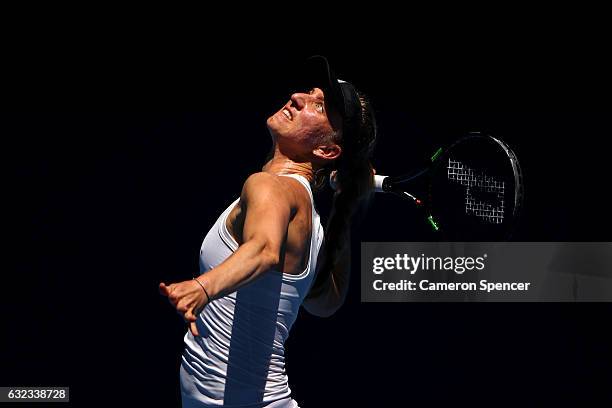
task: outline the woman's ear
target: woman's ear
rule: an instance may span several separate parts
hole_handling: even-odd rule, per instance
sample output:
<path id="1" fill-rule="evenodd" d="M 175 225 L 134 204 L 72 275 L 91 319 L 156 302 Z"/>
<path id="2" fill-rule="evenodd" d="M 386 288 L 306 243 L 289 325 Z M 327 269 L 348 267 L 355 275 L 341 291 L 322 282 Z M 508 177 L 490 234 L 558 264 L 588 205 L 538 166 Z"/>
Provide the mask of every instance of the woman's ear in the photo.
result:
<path id="1" fill-rule="evenodd" d="M 321 145 L 317 147 L 313 150 L 313 154 L 317 157 L 326 160 L 333 160 L 339 157 L 342 152 L 342 148 L 338 145 L 333 143 L 329 145 Z"/>

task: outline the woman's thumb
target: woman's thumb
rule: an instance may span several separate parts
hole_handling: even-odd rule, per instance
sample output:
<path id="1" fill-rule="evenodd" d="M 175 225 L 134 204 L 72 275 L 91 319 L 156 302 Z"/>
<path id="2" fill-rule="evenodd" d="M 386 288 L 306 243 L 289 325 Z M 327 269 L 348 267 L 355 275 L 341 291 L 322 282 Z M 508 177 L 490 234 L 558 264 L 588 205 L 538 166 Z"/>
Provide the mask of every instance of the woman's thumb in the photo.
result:
<path id="1" fill-rule="evenodd" d="M 194 308 L 190 309 L 185 313 L 185 319 L 190 322 L 194 322 L 197 321 L 197 318 L 194 313 Z"/>

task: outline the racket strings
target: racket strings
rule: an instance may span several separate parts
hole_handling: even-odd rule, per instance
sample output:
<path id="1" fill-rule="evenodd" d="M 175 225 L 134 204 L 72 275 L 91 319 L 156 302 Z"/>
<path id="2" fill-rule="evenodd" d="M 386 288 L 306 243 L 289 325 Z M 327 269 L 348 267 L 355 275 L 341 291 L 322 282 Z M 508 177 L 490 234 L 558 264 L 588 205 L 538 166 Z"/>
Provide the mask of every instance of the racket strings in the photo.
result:
<path id="1" fill-rule="evenodd" d="M 447 167 L 448 173 L 448 180 L 456 182 L 465 187 L 465 210 L 466 214 L 475 216 L 489 223 L 498 224 L 503 223 L 504 217 L 504 204 L 505 182 L 497 180 L 495 177 L 489 176 L 482 172 L 478 172 L 459 161 L 449 158 Z M 478 197 L 478 193 L 484 192 L 491 196 L 495 197 L 494 203 L 482 199 Z"/>

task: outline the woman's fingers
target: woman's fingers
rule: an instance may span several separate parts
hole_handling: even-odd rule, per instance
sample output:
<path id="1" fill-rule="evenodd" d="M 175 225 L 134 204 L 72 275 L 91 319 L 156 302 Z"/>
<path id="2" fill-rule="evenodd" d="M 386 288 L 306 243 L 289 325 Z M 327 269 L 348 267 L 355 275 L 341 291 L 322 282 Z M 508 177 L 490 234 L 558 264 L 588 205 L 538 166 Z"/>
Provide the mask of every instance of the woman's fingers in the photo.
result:
<path id="1" fill-rule="evenodd" d="M 179 315 L 183 315 L 182 314 L 177 306 L 175 296 L 171 296 L 171 293 L 170 286 L 165 285 L 162 281 L 159 285 L 159 290 L 160 294 L 167 297 L 169 302 L 172 306 L 176 308 Z"/>
<path id="2" fill-rule="evenodd" d="M 161 282 L 159 285 L 159 290 L 161 295 L 171 298 L 175 298 L 176 297 L 175 293 L 173 296 L 173 293 L 176 288 L 176 284 L 174 284 L 166 285 L 165 283 Z"/>
<path id="3" fill-rule="evenodd" d="M 190 326 L 190 330 L 193 335 L 195 336 L 199 336 L 199 333 L 197 327 L 196 322 L 191 322 L 189 326 Z"/>
<path id="4" fill-rule="evenodd" d="M 167 285 L 162 282 L 159 285 L 160 294 L 167 297 L 169 301 L 186 323 L 188 323 L 191 333 L 195 336 L 199 336 L 199 334 L 196 323 L 199 312 L 203 309 L 203 305 L 196 309 L 197 303 L 203 303 L 194 299 L 193 293 L 181 286 L 182 283 Z M 190 285 L 193 282 L 189 281 Z"/>
<path id="5" fill-rule="evenodd" d="M 193 308 L 192 308 L 188 310 L 184 313 L 185 320 L 190 322 L 194 322 L 198 319 L 197 318 L 193 312 Z"/>
<path id="6" fill-rule="evenodd" d="M 162 281 L 159 286 L 159 290 L 161 295 L 165 296 L 169 299 L 168 300 L 173 307 L 176 307 L 176 305 L 178 301 L 177 296 L 172 293 L 174 288 L 173 285 L 168 285 L 170 286 L 165 285 Z"/>

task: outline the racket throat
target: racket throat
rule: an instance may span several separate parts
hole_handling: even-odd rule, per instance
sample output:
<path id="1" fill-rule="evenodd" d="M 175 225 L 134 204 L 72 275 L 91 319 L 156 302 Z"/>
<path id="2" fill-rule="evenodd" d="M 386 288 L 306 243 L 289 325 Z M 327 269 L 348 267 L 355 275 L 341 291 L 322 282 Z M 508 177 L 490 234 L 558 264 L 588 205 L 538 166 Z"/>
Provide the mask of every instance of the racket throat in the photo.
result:
<path id="1" fill-rule="evenodd" d="M 422 201 L 413 195 L 409 193 L 404 191 L 402 193 L 413 200 L 417 206 L 421 206 L 422 205 Z"/>
<path id="2" fill-rule="evenodd" d="M 427 220 L 430 225 L 435 232 L 439 231 L 440 228 L 438 224 L 432 215 L 428 215 Z"/>
<path id="3" fill-rule="evenodd" d="M 402 190 L 391 190 L 393 191 L 389 191 L 389 192 L 398 196 L 404 199 L 409 200 L 414 203 L 417 207 L 421 207 L 423 205 L 423 201 L 414 195 L 406 191 Z"/>

